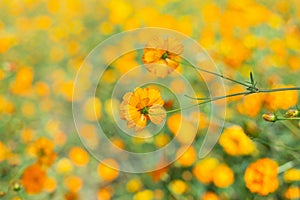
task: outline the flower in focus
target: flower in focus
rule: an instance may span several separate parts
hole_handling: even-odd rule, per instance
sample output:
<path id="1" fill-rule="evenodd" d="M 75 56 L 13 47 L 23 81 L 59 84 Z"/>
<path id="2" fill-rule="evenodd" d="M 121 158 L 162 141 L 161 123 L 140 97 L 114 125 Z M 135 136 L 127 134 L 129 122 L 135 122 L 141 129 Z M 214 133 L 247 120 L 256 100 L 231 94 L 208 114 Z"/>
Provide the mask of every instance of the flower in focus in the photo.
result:
<path id="1" fill-rule="evenodd" d="M 124 95 L 122 103 L 120 105 L 120 116 L 122 120 L 127 120 L 127 126 L 130 128 L 136 127 L 136 131 L 142 131 L 146 125 L 148 120 L 155 124 L 161 124 L 166 115 L 165 111 L 163 109 L 164 102 L 158 90 L 151 88 L 136 88 L 133 92 L 129 92 Z"/>
<path id="2" fill-rule="evenodd" d="M 32 149 L 33 154 L 38 158 L 38 163 L 43 165 L 50 166 L 55 160 L 57 156 L 57 155 L 54 151 L 54 143 L 50 140 L 47 138 L 38 138 L 31 147 Z"/>
<path id="3" fill-rule="evenodd" d="M 270 193 L 275 191 L 278 187 L 278 181 L 277 177 L 278 171 L 278 164 L 274 161 L 268 158 L 262 158 L 253 163 L 248 166 L 245 172 L 244 179 L 246 183 L 246 187 L 253 193 L 257 193 L 260 195 L 267 195 Z"/>
<path id="4" fill-rule="evenodd" d="M 247 155 L 252 154 L 255 150 L 255 146 L 248 136 L 244 133 L 243 129 L 239 126 L 232 126 L 230 127 L 225 129 L 221 136 L 219 140 L 219 143 L 223 148 L 226 153 L 233 156 Z"/>
<path id="5" fill-rule="evenodd" d="M 179 56 L 183 51 L 183 45 L 179 43 L 176 39 L 172 38 L 168 38 L 164 39 L 160 37 L 155 37 L 147 44 L 142 57 L 142 60 L 146 66 L 147 70 L 159 77 L 165 77 L 175 69 L 179 66 L 179 62 L 180 56 Z"/>
<path id="6" fill-rule="evenodd" d="M 33 164 L 25 169 L 22 176 L 21 181 L 21 182 L 25 189 L 27 193 L 32 194 L 36 194 L 42 191 L 43 188 L 46 180 L 46 172 L 37 164 Z"/>

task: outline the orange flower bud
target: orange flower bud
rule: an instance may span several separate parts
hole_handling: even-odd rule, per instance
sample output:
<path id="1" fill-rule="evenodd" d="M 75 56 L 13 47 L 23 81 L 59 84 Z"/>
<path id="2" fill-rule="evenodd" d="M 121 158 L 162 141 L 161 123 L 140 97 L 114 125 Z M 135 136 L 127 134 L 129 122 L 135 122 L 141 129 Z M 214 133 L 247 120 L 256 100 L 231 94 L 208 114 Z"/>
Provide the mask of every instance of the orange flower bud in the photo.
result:
<path id="1" fill-rule="evenodd" d="M 299 110 L 293 109 L 289 110 L 285 113 L 286 118 L 287 117 L 292 117 L 290 118 L 295 117 L 299 117 L 300 115 L 300 114 Z"/>
<path id="2" fill-rule="evenodd" d="M 269 122 L 273 122 L 277 121 L 277 116 L 274 114 L 263 114 L 262 117 L 265 121 Z"/>

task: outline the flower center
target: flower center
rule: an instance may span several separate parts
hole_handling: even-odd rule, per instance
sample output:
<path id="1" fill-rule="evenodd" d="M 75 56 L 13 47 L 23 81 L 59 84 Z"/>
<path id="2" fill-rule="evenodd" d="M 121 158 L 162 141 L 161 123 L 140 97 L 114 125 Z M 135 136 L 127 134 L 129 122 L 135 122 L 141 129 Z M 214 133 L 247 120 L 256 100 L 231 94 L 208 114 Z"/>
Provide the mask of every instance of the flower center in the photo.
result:
<path id="1" fill-rule="evenodd" d="M 44 149 L 40 149 L 38 153 L 38 156 L 41 157 L 45 156 L 46 154 L 45 150 Z"/>
<path id="2" fill-rule="evenodd" d="M 169 53 L 167 52 L 165 52 L 162 56 L 161 58 L 165 60 L 167 58 L 168 58 Z"/>
<path id="3" fill-rule="evenodd" d="M 148 109 L 149 109 L 147 105 L 146 107 L 145 107 L 140 110 L 141 114 L 147 115 L 148 113 L 149 115 Z"/>

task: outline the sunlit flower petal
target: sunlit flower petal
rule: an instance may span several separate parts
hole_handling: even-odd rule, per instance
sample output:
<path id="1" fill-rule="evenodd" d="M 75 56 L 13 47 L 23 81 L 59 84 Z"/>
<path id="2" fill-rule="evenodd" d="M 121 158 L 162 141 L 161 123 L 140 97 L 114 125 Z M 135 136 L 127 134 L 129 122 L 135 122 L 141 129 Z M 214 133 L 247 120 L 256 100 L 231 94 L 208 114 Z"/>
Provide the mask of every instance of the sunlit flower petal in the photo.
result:
<path id="1" fill-rule="evenodd" d="M 162 78 L 165 77 L 175 69 L 179 66 L 179 62 L 180 56 L 179 56 L 183 51 L 183 46 L 177 39 L 173 38 L 169 38 L 169 37 L 165 39 L 158 37 L 156 37 L 149 41 L 144 50 L 144 53 L 142 57 L 142 61 L 143 61 L 148 71 L 149 71 L 157 76 Z"/>
<path id="2" fill-rule="evenodd" d="M 136 127 L 135 131 L 142 131 L 147 124 L 148 119 L 155 124 L 160 124 L 166 116 L 166 115 L 163 109 L 164 102 L 158 90 L 151 88 L 136 88 L 134 92 L 129 92 L 124 95 L 122 103 L 120 105 L 120 119 L 127 120 L 127 124 L 128 128 L 132 128 Z"/>

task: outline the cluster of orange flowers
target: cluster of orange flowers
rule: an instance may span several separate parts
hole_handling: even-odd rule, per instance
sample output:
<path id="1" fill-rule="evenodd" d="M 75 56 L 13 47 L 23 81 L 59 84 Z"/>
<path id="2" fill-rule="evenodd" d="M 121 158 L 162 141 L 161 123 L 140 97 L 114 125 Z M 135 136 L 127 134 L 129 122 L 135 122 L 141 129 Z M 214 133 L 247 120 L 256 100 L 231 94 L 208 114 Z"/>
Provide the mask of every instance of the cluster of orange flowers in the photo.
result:
<path id="1" fill-rule="evenodd" d="M 206 158 L 196 163 L 196 164 L 193 170 L 193 173 L 197 179 L 201 182 L 205 184 L 209 184 L 213 181 L 214 185 L 220 188 L 225 188 L 230 186 L 234 181 L 234 173 L 231 169 L 230 167 L 223 163 L 219 163 L 218 159 L 212 158 Z"/>
<path id="2" fill-rule="evenodd" d="M 44 188 L 47 179 L 47 175 L 46 170 L 52 165 L 55 160 L 57 156 L 57 153 L 55 153 L 54 148 L 54 143 L 50 140 L 46 138 L 41 138 L 37 140 L 29 147 L 29 150 L 32 156 L 36 157 L 37 161 L 33 164 L 27 167 L 24 171 L 21 179 L 21 183 L 24 187 L 27 193 L 31 194 L 35 194 L 41 192 Z"/>

